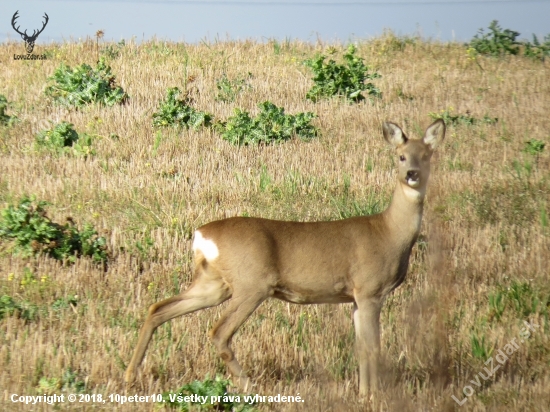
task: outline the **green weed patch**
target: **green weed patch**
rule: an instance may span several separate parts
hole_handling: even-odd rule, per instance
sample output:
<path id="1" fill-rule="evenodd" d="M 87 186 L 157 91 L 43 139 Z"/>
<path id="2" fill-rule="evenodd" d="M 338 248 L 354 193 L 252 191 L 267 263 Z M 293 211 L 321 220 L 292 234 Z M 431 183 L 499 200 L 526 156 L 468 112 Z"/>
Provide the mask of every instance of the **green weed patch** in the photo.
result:
<path id="1" fill-rule="evenodd" d="M 153 126 L 158 127 L 174 126 L 179 127 L 192 128 L 196 129 L 202 126 L 210 126 L 213 117 L 209 113 L 202 112 L 190 106 L 190 101 L 187 97 L 182 99 L 177 98 L 182 94 L 178 87 L 168 89 L 166 97 L 159 107 L 157 112 L 153 113 Z"/>
<path id="2" fill-rule="evenodd" d="M 546 57 L 550 57 L 550 34 L 545 36 L 540 42 L 536 35 L 533 34 L 533 42 L 524 41 L 524 54 L 525 56 L 544 61 Z"/>
<path id="3" fill-rule="evenodd" d="M 74 128 L 73 124 L 66 122 L 61 122 L 50 129 L 41 131 L 37 134 L 35 139 L 36 147 L 40 149 L 42 148 L 59 154 L 64 153 L 85 157 L 96 154 L 92 146 L 94 138 L 93 136 L 83 133 L 79 135 Z"/>
<path id="4" fill-rule="evenodd" d="M 543 60 L 550 55 L 550 34 L 544 37 L 541 42 L 533 33 L 533 43 L 526 40 L 521 41 L 517 39 L 521 33 L 508 29 L 502 29 L 499 25 L 497 19 L 490 23 L 487 33 L 481 28 L 470 42 L 469 47 L 473 48 L 478 54 L 499 57 L 506 55 L 522 55 L 538 59 Z"/>
<path id="5" fill-rule="evenodd" d="M 475 49 L 479 53 L 485 55 L 498 56 L 507 55 L 505 54 L 517 55 L 520 51 L 520 42 L 516 40 L 520 33 L 509 29 L 502 29 L 499 25 L 497 20 L 495 20 L 490 23 L 488 33 L 483 29 L 479 29 L 478 34 L 470 41 L 469 46 Z"/>
<path id="6" fill-rule="evenodd" d="M 310 123 L 317 116 L 313 113 L 309 112 L 303 112 L 292 115 L 285 114 L 284 109 L 279 107 L 268 101 L 259 104 L 260 112 L 256 117 L 252 118 L 248 112 L 239 109 L 235 109 L 235 115 L 231 117 L 225 122 L 220 122 L 215 125 L 217 130 L 221 133 L 222 138 L 236 145 L 243 145 L 265 143 L 265 144 L 276 143 L 288 140 L 295 136 L 305 140 L 310 139 L 318 135 L 319 131 L 315 126 Z"/>
<path id="7" fill-rule="evenodd" d="M 7 110 L 9 104 L 5 96 L 4 95 L 0 95 L 0 125 L 6 126 L 10 126 L 15 123 L 18 119 L 16 116 L 10 116 L 6 114 L 6 110 Z"/>
<path id="8" fill-rule="evenodd" d="M 11 241 L 14 252 L 27 257 L 43 253 L 55 259 L 67 262 L 74 263 L 78 257 L 90 257 L 94 262 L 103 263 L 107 261 L 106 239 L 98 235 L 94 227 L 86 223 L 82 230 L 78 229 L 72 219 L 68 218 L 66 223 L 62 225 L 52 221 L 47 217 L 45 209 L 48 203 L 44 201 L 37 201 L 33 198 L 23 197 L 16 206 L 10 205 L 1 212 L 0 229 L 0 239 Z"/>
<path id="9" fill-rule="evenodd" d="M 216 98 L 217 101 L 228 102 L 233 102 L 237 96 L 245 90 L 250 88 L 248 81 L 252 76 L 251 72 L 245 77 L 239 77 L 232 79 L 228 78 L 225 74 L 222 77 L 216 81 L 216 87 L 218 91 Z"/>
<path id="10" fill-rule="evenodd" d="M 543 151 L 546 145 L 544 141 L 536 139 L 531 139 L 527 141 L 526 140 L 525 145 L 523 151 L 524 152 L 531 155 L 535 156 L 539 156 Z"/>
<path id="11" fill-rule="evenodd" d="M 30 302 L 16 298 L 14 298 L 8 295 L 2 295 L 0 298 L 0 320 L 7 316 L 11 316 L 16 315 L 20 318 L 29 321 L 36 319 L 38 315 L 38 307 Z"/>
<path id="12" fill-rule="evenodd" d="M 207 376 L 203 381 L 195 381 L 191 383 L 183 385 L 179 390 L 172 392 L 164 392 L 162 405 L 166 405 L 172 408 L 177 408 L 181 411 L 190 411 L 213 410 L 243 412 L 252 412 L 256 410 L 253 406 L 254 403 L 245 403 L 244 399 L 244 395 L 237 394 L 229 391 L 228 388 L 231 384 L 229 380 L 218 377 L 211 379 Z"/>
<path id="13" fill-rule="evenodd" d="M 45 94 L 50 97 L 57 103 L 61 105 L 73 107 L 81 107 L 93 103 L 97 103 L 109 106 L 124 103 L 128 98 L 128 96 L 121 87 L 116 85 L 115 77 L 111 71 L 111 67 L 106 64 L 103 58 L 101 58 L 95 69 L 85 63 L 73 69 L 63 64 L 55 70 L 54 74 L 50 79 L 54 84 L 48 86 L 45 91 Z"/>
<path id="14" fill-rule="evenodd" d="M 306 98 L 315 102 L 324 98 L 329 98 L 333 96 L 342 96 L 354 102 L 358 102 L 366 99 L 362 92 L 366 92 L 369 97 L 377 98 L 381 97 L 381 92 L 373 83 L 368 81 L 381 77 L 377 72 L 369 73 L 370 68 L 364 64 L 364 60 L 356 55 L 356 46 L 350 45 L 345 52 L 343 56 L 344 64 L 338 64 L 332 59 L 327 62 L 325 60 L 327 56 L 320 54 L 311 59 L 306 60 L 304 64 L 310 68 L 314 74 L 313 80 L 315 84 L 306 94 Z"/>

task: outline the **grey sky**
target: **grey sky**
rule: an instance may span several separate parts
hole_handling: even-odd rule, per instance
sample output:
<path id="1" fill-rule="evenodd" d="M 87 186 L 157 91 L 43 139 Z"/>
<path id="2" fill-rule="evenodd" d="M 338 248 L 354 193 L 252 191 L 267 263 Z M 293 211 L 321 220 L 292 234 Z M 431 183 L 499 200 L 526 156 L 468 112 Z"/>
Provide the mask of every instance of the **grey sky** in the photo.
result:
<path id="1" fill-rule="evenodd" d="M 13 12 L 19 10 L 18 24 L 30 33 L 40 27 L 44 11 L 51 17 L 48 25 L 36 43 L 92 37 L 98 29 L 104 29 L 106 39 L 118 40 L 136 37 L 137 41 L 154 37 L 176 41 L 196 42 L 202 39 L 259 39 L 274 38 L 282 40 L 286 38 L 315 41 L 318 37 L 326 41 L 368 38 L 382 33 L 385 28 L 401 35 L 412 35 L 418 33 L 427 38 L 466 41 L 472 38 L 480 27 L 486 28 L 492 20 L 499 20 L 501 27 L 519 31 L 522 38 L 530 38 L 533 33 L 541 37 L 550 33 L 550 1 L 537 1 L 521 0 L 515 1 L 391 0 L 387 2 L 376 0 L 360 0 L 356 1 L 304 0 L 298 2 L 257 0 L 229 1 L 141 0 L 97 1 L 42 0 L 27 1 L 1 0 L 0 5 L 0 42 L 8 39 L 20 41 L 20 37 L 10 25 Z"/>

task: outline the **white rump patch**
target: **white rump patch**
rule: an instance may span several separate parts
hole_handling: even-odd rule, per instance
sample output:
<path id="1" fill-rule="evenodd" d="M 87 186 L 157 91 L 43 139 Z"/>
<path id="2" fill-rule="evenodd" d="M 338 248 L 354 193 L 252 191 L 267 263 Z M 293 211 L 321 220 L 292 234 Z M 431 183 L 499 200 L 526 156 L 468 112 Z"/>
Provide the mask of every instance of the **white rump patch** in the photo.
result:
<path id="1" fill-rule="evenodd" d="M 197 230 L 195 232 L 193 244 L 192 248 L 195 253 L 198 249 L 203 254 L 207 261 L 211 261 L 215 259 L 219 256 L 219 251 L 217 245 L 211 240 L 207 239 L 202 236 L 201 232 Z"/>

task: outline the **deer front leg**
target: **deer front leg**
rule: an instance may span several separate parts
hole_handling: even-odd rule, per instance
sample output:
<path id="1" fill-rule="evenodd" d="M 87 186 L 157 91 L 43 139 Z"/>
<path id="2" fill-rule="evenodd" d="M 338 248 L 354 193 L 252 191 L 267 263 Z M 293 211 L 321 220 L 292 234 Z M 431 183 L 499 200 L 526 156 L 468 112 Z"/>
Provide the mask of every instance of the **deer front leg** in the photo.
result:
<path id="1" fill-rule="evenodd" d="M 378 386 L 378 362 L 380 351 L 380 337 L 379 322 L 381 303 L 379 299 L 368 298 L 360 299 L 356 298 L 353 313 L 354 324 L 356 336 L 356 348 L 359 366 L 359 392 L 361 396 L 366 396 L 370 387 L 371 390 L 376 390 Z"/>

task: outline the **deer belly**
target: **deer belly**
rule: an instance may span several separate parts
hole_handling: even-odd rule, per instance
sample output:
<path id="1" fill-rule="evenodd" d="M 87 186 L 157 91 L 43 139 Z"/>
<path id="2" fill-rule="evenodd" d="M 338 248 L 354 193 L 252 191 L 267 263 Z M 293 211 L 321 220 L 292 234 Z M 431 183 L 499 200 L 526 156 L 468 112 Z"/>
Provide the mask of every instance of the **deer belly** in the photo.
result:
<path id="1" fill-rule="evenodd" d="M 348 290 L 344 282 L 336 282 L 336 283 L 322 287 L 323 285 L 317 284 L 315 287 L 311 286 L 299 286 L 288 287 L 291 285 L 276 287 L 272 297 L 289 302 L 299 304 L 332 303 L 342 303 L 353 302 L 353 297 Z"/>

